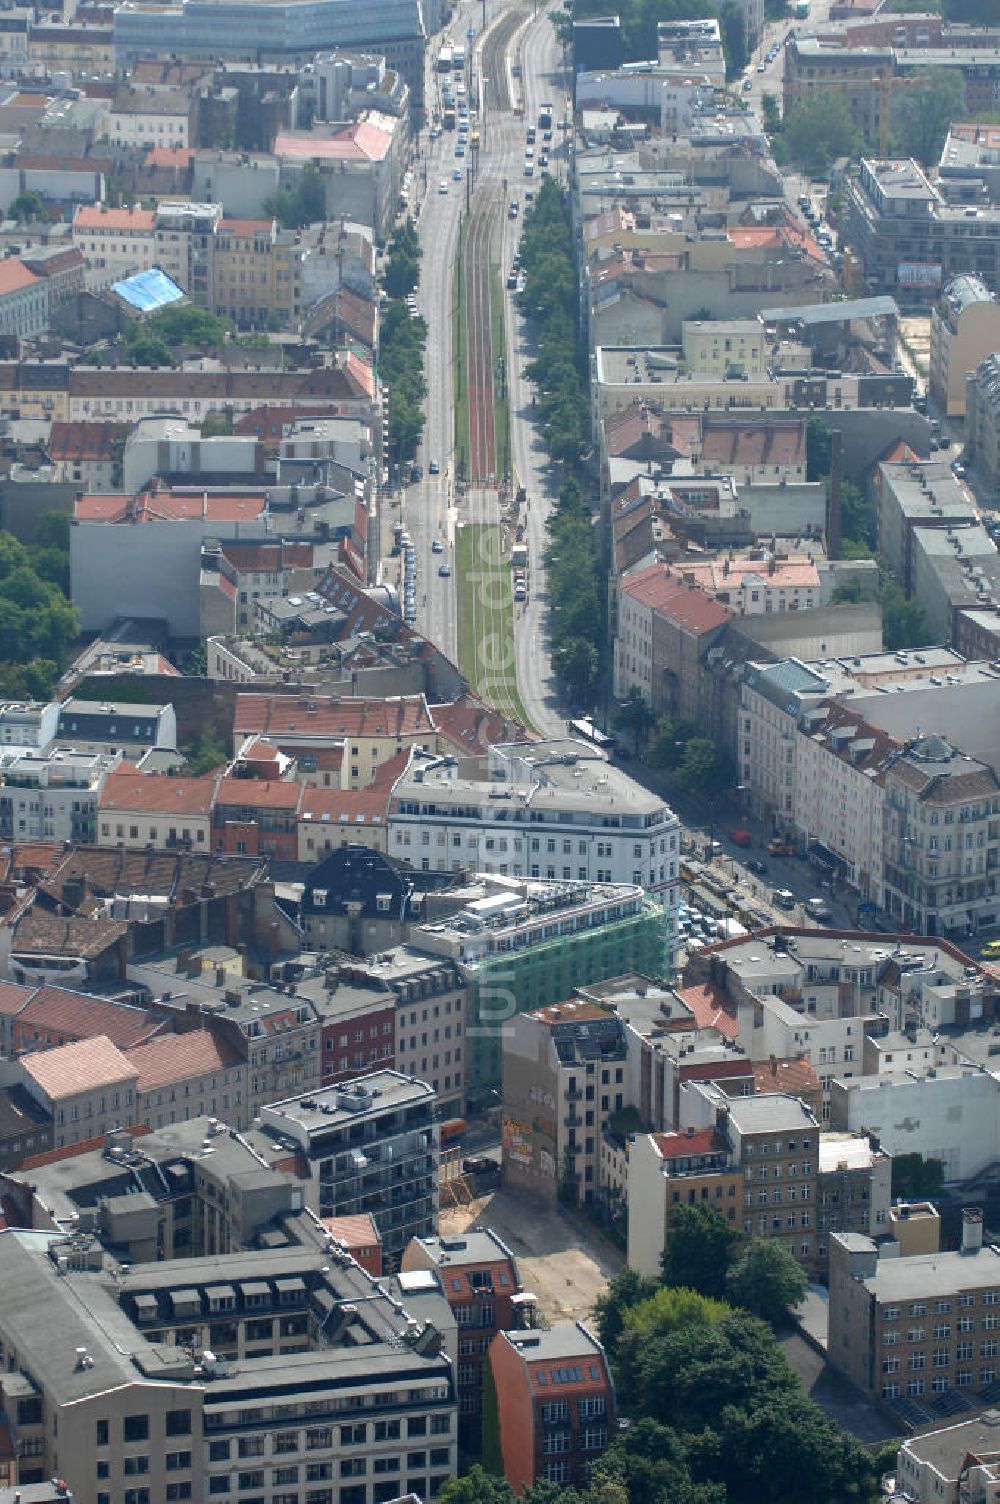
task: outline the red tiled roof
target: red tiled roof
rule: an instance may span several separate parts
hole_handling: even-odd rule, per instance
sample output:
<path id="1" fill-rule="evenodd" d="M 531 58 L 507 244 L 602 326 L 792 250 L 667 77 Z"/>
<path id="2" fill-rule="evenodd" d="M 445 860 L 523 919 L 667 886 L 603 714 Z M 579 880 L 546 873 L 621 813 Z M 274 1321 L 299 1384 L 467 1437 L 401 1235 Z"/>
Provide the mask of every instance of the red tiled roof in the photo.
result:
<path id="1" fill-rule="evenodd" d="M 239 523 L 258 519 L 266 508 L 265 491 L 243 495 L 223 495 L 208 493 L 178 494 L 163 490 L 134 497 L 126 494 L 95 494 L 79 497 L 75 503 L 74 516 L 77 521 L 135 524 L 146 522 L 195 520 L 201 518 L 211 522 Z"/>
<path id="2" fill-rule="evenodd" d="M 22 1038 L 22 1045 L 31 1043 L 25 1038 L 26 1030 L 73 1036 L 80 1040 L 104 1036 L 120 1049 L 126 1049 L 152 1037 L 168 1027 L 168 1020 L 146 1011 L 137 1006 L 94 997 L 53 986 L 45 986 L 37 990 L 18 1015 L 17 1026 Z"/>
<path id="3" fill-rule="evenodd" d="M 211 774 L 203 777 L 181 777 L 162 774 L 142 774 L 128 764 L 122 764 L 107 777 L 100 799 L 100 810 L 183 816 L 206 816 L 210 813 L 217 777 Z"/>
<path id="4" fill-rule="evenodd" d="M 64 421 L 54 420 L 51 425 L 49 444 L 50 457 L 55 461 L 98 461 L 111 462 L 114 458 L 116 441 L 128 431 L 128 425 L 124 424 L 81 421 Z"/>
<path id="5" fill-rule="evenodd" d="M 252 239 L 260 235 L 270 234 L 274 226 L 274 221 L 270 219 L 256 219 L 224 218 L 219 221 L 217 228 L 219 232 L 226 233 L 236 238 L 247 239 Z"/>
<path id="6" fill-rule="evenodd" d="M 688 1133 L 683 1132 L 667 1133 L 655 1133 L 650 1136 L 662 1158 L 673 1159 L 710 1153 L 722 1146 L 714 1128 Z"/>
<path id="7" fill-rule="evenodd" d="M 0 980 L 0 1015 L 12 1016 L 20 1013 L 34 992 L 34 988 Z"/>
<path id="8" fill-rule="evenodd" d="M 323 1228 L 333 1237 L 348 1249 L 362 1247 L 379 1246 L 381 1239 L 374 1218 L 368 1213 L 322 1218 Z"/>
<path id="9" fill-rule="evenodd" d="M 467 691 L 454 701 L 436 704 L 429 707 L 430 714 L 441 737 L 463 752 L 479 751 L 499 744 L 529 740 L 529 734 L 522 724 L 506 717 L 473 694 Z"/>
<path id="10" fill-rule="evenodd" d="M 731 618 L 731 613 L 723 604 L 715 600 L 696 587 L 687 585 L 667 565 L 656 563 L 627 576 L 621 582 L 621 592 L 649 606 L 657 613 L 699 636 L 707 632 L 725 625 Z"/>
<path id="11" fill-rule="evenodd" d="M 166 1035 L 142 1045 L 135 1046 L 126 1052 L 129 1060 L 138 1072 L 137 1091 L 145 1091 L 225 1070 L 240 1063 L 241 1057 L 237 1050 L 205 1028 L 178 1034 Z"/>
<path id="12" fill-rule="evenodd" d="M 383 700 L 372 697 L 329 698 L 247 692 L 238 694 L 234 715 L 234 734 L 263 733 L 275 740 L 292 733 L 319 736 L 391 737 L 434 732 L 434 724 L 422 695 L 401 696 Z"/>
<path id="13" fill-rule="evenodd" d="M 152 210 L 137 208 L 110 208 L 95 204 L 78 206 L 74 214 L 73 225 L 74 229 L 89 230 L 102 229 L 153 235 L 155 216 Z"/>
<path id="14" fill-rule="evenodd" d="M 19 258 L 7 255 L 0 263 L 0 296 L 29 288 L 39 281 L 38 277 L 25 266 Z"/>
<path id="15" fill-rule="evenodd" d="M 184 168 L 188 167 L 196 154 L 194 148 L 184 147 L 166 147 L 158 146 L 150 148 L 145 159 L 145 165 L 149 167 L 177 167 Z"/>
<path id="16" fill-rule="evenodd" d="M 136 1070 L 125 1054 L 104 1035 L 22 1056 L 21 1065 L 51 1101 L 58 1101 L 104 1086 L 127 1081 L 135 1076 Z"/>
<path id="17" fill-rule="evenodd" d="M 297 810 L 303 793 L 303 786 L 296 782 L 272 781 L 226 776 L 220 779 L 215 800 L 215 807 L 250 808 L 264 808 Z"/>
<path id="18" fill-rule="evenodd" d="M 328 133 L 279 131 L 274 144 L 274 155 L 280 158 L 303 160 L 383 161 L 388 153 L 392 138 L 390 132 L 370 122 L 362 120 L 330 129 Z"/>
<path id="19" fill-rule="evenodd" d="M 819 1078 L 810 1062 L 803 1058 L 793 1058 L 767 1062 L 754 1062 L 753 1069 L 756 1093 L 760 1095 L 771 1094 L 785 1094 L 793 1096 L 800 1096 L 818 1093 L 822 1087 Z"/>
<path id="20" fill-rule="evenodd" d="M 730 1010 L 728 1000 L 725 995 L 710 982 L 679 989 L 677 995 L 690 1009 L 699 1028 L 712 1028 L 729 1040 L 736 1040 L 738 1032 L 738 1022 L 736 1014 Z"/>

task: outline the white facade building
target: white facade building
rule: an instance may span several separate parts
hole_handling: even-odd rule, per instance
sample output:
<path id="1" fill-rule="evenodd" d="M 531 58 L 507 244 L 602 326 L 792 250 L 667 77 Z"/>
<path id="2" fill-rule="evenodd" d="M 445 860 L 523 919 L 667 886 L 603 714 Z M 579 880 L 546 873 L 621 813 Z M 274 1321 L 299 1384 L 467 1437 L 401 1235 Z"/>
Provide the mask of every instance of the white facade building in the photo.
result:
<path id="1" fill-rule="evenodd" d="M 671 908 L 676 901 L 680 823 L 664 802 L 615 768 L 587 744 L 568 740 L 499 746 L 477 764 L 476 776 L 460 775 L 457 760 L 414 751 L 409 766 L 393 788 L 388 815 L 388 854 L 425 871 L 475 870 L 507 876 L 569 881 L 633 884 L 659 894 Z"/>

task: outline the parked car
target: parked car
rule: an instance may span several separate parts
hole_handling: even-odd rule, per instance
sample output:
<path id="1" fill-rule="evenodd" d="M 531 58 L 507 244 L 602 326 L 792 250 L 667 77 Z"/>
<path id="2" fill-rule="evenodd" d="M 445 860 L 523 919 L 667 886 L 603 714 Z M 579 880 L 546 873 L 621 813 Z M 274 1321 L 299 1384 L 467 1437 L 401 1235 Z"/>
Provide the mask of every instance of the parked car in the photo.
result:
<path id="1" fill-rule="evenodd" d="M 463 1174 L 499 1174 L 499 1166 L 496 1161 L 487 1156 L 468 1156 L 463 1158 L 462 1165 Z"/>
<path id="2" fill-rule="evenodd" d="M 767 871 L 767 867 L 765 862 L 759 858 L 749 858 L 746 862 L 747 869 L 756 875 L 761 876 L 766 875 Z"/>
<path id="3" fill-rule="evenodd" d="M 734 845 L 743 848 L 750 848 L 752 845 L 752 837 L 750 831 L 742 828 L 737 828 L 729 831 L 729 838 Z"/>
<path id="4" fill-rule="evenodd" d="M 789 889 L 776 889 L 773 894 L 773 901 L 776 906 L 785 910 L 792 910 L 795 906 L 795 896 Z"/>
<path id="5" fill-rule="evenodd" d="M 768 841 L 768 851 L 771 856 L 791 856 L 795 855 L 796 849 L 795 843 L 780 837 L 774 837 Z"/>
<path id="6" fill-rule="evenodd" d="M 828 921 L 833 917 L 831 909 L 825 900 L 816 896 L 807 900 L 805 907 L 809 916 L 820 921 Z"/>

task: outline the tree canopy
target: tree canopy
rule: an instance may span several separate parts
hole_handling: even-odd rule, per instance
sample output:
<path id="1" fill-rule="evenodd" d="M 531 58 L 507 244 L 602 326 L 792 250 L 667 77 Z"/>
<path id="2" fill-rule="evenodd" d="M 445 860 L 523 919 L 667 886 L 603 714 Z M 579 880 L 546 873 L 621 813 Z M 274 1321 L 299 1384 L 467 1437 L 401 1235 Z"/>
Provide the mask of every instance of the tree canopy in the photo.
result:
<path id="1" fill-rule="evenodd" d="M 9 696 L 44 697 L 50 693 L 65 662 L 67 648 L 79 629 L 79 617 L 63 591 L 68 585 L 68 548 L 59 548 L 60 523 L 39 519 L 39 541 L 29 549 L 10 534 L 0 532 L 0 691 Z"/>
<path id="2" fill-rule="evenodd" d="M 661 1262 L 663 1280 L 668 1286 L 683 1287 L 715 1300 L 724 1298 L 728 1271 L 736 1249 L 741 1241 L 740 1236 L 720 1214 L 704 1202 L 691 1205 L 678 1205 L 671 1209 L 667 1239 Z"/>
<path id="3" fill-rule="evenodd" d="M 726 1282 L 727 1295 L 732 1302 L 773 1325 L 777 1325 L 786 1319 L 791 1308 L 798 1304 L 805 1296 L 807 1283 L 802 1269 L 783 1244 L 774 1239 L 758 1239 L 751 1242 L 728 1271 Z"/>
<path id="4" fill-rule="evenodd" d="M 285 229 L 298 229 L 326 218 L 326 203 L 325 186 L 320 171 L 310 164 L 303 169 L 293 188 L 281 188 L 264 202 L 264 211 L 274 217 Z"/>
<path id="5" fill-rule="evenodd" d="M 847 103 L 841 95 L 828 91 L 820 91 L 797 101 L 785 116 L 782 135 L 788 157 L 807 172 L 822 173 L 836 157 L 853 155 L 860 143 L 859 133 L 853 123 Z"/>
<path id="6" fill-rule="evenodd" d="M 894 148 L 898 155 L 915 157 L 925 168 L 937 163 L 952 121 L 962 118 L 964 110 L 964 87 L 962 78 L 958 71 L 943 67 L 932 67 L 925 73 L 894 90 L 890 111 L 890 123 Z"/>

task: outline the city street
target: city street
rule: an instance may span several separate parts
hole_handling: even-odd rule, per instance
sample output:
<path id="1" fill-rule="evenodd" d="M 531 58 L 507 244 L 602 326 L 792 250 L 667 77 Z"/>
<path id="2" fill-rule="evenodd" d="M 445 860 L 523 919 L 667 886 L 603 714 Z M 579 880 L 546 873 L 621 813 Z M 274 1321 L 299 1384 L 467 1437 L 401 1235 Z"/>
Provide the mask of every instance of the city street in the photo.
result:
<path id="1" fill-rule="evenodd" d="M 420 478 L 406 483 L 390 502 L 382 546 L 387 554 L 392 522 L 402 522 L 414 544 L 416 560 L 416 626 L 454 661 L 459 659 L 457 531 L 464 524 L 500 528 L 502 475 L 480 477 L 485 483 L 464 487 L 456 473 L 453 360 L 456 300 L 455 274 L 464 222 L 489 214 L 494 225 L 489 251 L 505 277 L 520 237 L 525 189 L 539 186 L 523 176 L 524 130 L 545 100 L 555 109 L 550 168 L 565 180 L 569 133 L 558 128 L 567 108 L 561 53 L 546 11 L 474 4 L 460 7 L 447 31 L 451 41 L 464 41 L 470 25 L 476 28 L 467 75 L 472 109 L 478 104 L 480 145 L 461 158 L 455 156 L 456 132 L 446 129 L 432 141 L 428 129 L 421 134 L 416 175 L 419 231 L 423 253 L 416 307 L 428 324 L 426 427 L 417 462 Z M 514 647 L 520 698 L 536 730 L 558 735 L 566 725 L 556 706 L 546 642 L 547 603 L 542 559 L 545 517 L 559 478 L 553 474 L 533 422 L 532 393 L 521 372 L 533 353 L 529 332 L 511 294 L 504 291 L 507 347 L 491 356 L 504 355 L 510 395 L 510 486 L 523 485 L 530 501 L 524 519 L 531 566 L 529 601 L 516 607 Z M 436 46 L 427 60 L 428 121 L 432 122 L 440 102 L 440 77 L 435 70 Z M 395 584 L 402 560 L 385 558 L 381 578 Z M 519 218 L 507 218 L 510 199 L 519 200 Z"/>

